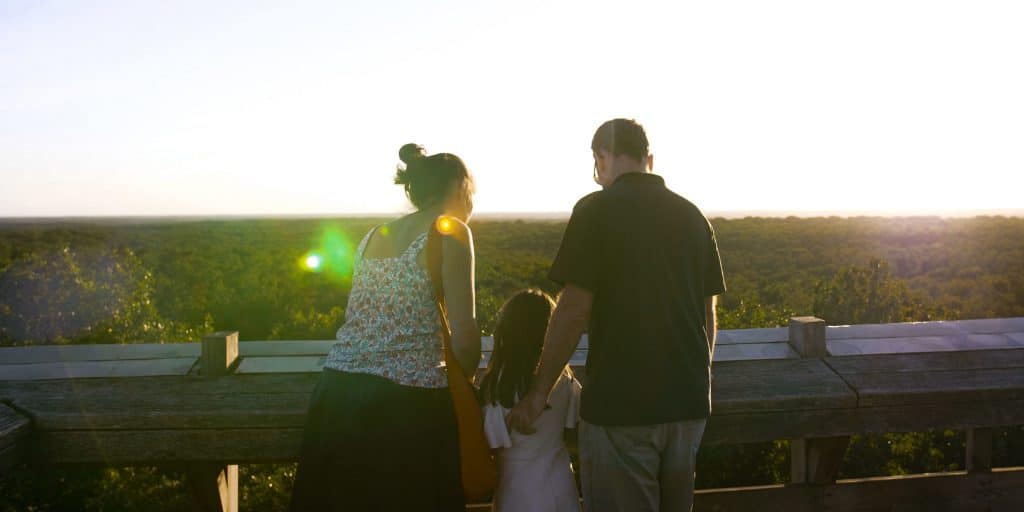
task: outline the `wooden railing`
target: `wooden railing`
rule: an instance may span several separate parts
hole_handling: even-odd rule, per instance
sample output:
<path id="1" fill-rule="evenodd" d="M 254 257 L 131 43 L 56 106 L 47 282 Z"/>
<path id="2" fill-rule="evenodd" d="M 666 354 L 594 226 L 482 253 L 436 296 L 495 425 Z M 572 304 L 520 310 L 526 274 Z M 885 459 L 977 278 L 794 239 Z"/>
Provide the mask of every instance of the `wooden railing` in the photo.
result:
<path id="1" fill-rule="evenodd" d="M 1024 424 L 1024 318 L 830 327 L 817 318 L 794 318 L 788 328 L 721 331 L 713 368 L 713 412 L 704 439 L 704 445 L 791 439 L 791 484 L 778 486 L 699 490 L 694 510 L 1024 510 L 1024 469 L 991 468 L 992 427 Z M 199 343 L 165 344 L 50 346 L 0 349 L 0 473 L 21 461 L 33 464 L 174 465 L 187 468 L 189 484 L 200 509 L 237 510 L 237 464 L 296 461 L 309 397 L 331 341 L 238 342 L 237 333 L 215 333 Z M 919 431 L 933 429 L 967 430 L 966 471 L 933 475 L 836 481 L 850 434 Z M 584 340 L 571 362 L 583 376 L 587 346 Z M 485 358 L 491 348 L 484 340 Z"/>

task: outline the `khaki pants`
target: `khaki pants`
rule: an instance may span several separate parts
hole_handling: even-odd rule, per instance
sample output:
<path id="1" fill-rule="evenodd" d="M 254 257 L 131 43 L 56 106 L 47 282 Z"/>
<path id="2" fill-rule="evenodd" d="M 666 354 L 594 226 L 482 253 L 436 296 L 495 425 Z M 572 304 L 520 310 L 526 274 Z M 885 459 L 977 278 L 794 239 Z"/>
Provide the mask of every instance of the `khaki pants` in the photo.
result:
<path id="1" fill-rule="evenodd" d="M 692 507 L 696 456 L 706 424 L 706 418 L 654 425 L 605 427 L 582 422 L 579 437 L 582 488 L 585 512 L 650 511 L 690 511 Z"/>

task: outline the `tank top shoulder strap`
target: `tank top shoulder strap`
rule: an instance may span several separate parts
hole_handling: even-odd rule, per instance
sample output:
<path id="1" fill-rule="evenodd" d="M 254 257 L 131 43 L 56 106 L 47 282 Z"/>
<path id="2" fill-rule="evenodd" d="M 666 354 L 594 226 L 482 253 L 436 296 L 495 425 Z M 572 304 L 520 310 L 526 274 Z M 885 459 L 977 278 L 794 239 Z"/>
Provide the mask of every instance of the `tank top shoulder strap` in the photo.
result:
<path id="1" fill-rule="evenodd" d="M 367 233 L 363 238 L 357 247 L 356 254 L 356 261 L 362 260 L 365 251 L 369 241 L 376 232 L 381 225 L 377 225 L 370 229 Z"/>
<path id="2" fill-rule="evenodd" d="M 424 232 L 417 237 L 408 247 L 403 255 L 404 258 L 409 259 L 416 259 L 426 245 L 428 232 Z"/>

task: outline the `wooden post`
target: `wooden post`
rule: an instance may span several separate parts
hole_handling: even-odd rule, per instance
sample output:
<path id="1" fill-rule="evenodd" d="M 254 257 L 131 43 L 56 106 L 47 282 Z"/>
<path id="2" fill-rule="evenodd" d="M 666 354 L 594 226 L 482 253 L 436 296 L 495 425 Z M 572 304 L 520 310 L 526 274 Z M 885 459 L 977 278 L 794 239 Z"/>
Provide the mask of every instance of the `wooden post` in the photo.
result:
<path id="1" fill-rule="evenodd" d="M 789 330 L 789 343 L 797 353 L 806 358 L 811 357 L 823 357 L 828 356 L 825 335 L 825 321 L 816 317 L 806 316 L 804 317 L 794 317 L 790 319 Z"/>
<path id="2" fill-rule="evenodd" d="M 218 376 L 230 373 L 232 366 L 238 358 L 238 331 L 221 331 L 203 336 L 200 363 L 200 375 L 209 376 Z"/>
<path id="3" fill-rule="evenodd" d="M 206 512 L 238 512 L 238 464 L 200 463 L 188 464 L 186 480 L 198 510 Z M 238 331 L 223 331 L 205 335 L 202 340 L 199 375 L 212 377 L 227 375 L 231 373 L 238 358 Z"/>
<path id="4" fill-rule="evenodd" d="M 825 438 L 799 439 L 791 440 L 791 484 L 827 484 L 834 483 L 837 477 L 842 459 L 849 441 L 849 435 Z M 789 343 L 803 358 L 818 358 L 827 356 L 825 320 L 814 317 L 807 316 L 791 318 L 789 326 Z"/>
<path id="5" fill-rule="evenodd" d="M 969 473 L 986 473 L 991 472 L 992 464 L 992 428 L 972 428 L 966 430 L 966 468 Z"/>
<path id="6" fill-rule="evenodd" d="M 219 466 L 215 464 L 188 464 L 186 475 L 187 485 L 197 510 L 208 512 L 238 512 L 238 465 Z"/>
<path id="7" fill-rule="evenodd" d="M 798 484 L 828 484 L 835 483 L 845 451 L 849 442 L 849 436 L 841 436 L 837 437 L 791 440 L 791 483 Z"/>

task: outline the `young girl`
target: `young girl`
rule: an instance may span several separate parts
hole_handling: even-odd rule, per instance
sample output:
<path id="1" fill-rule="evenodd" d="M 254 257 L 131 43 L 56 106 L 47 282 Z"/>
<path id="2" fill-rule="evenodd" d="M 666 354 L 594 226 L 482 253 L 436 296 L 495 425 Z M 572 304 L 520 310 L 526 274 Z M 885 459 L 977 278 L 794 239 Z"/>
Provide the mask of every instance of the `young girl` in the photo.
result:
<path id="1" fill-rule="evenodd" d="M 480 387 L 486 434 L 491 447 L 495 449 L 499 470 L 499 480 L 493 501 L 493 508 L 496 512 L 505 511 L 579 511 L 579 499 L 567 449 L 563 441 L 567 429 L 575 429 L 578 417 L 580 385 L 567 365 L 552 391 L 548 405 L 534 424 L 536 431 L 531 436 L 509 431 L 506 426 L 505 417 L 518 399 L 529 390 L 535 369 L 539 361 L 547 324 L 554 307 L 552 298 L 540 290 L 526 290 L 517 293 L 502 306 L 495 331 L 493 351 Z"/>

